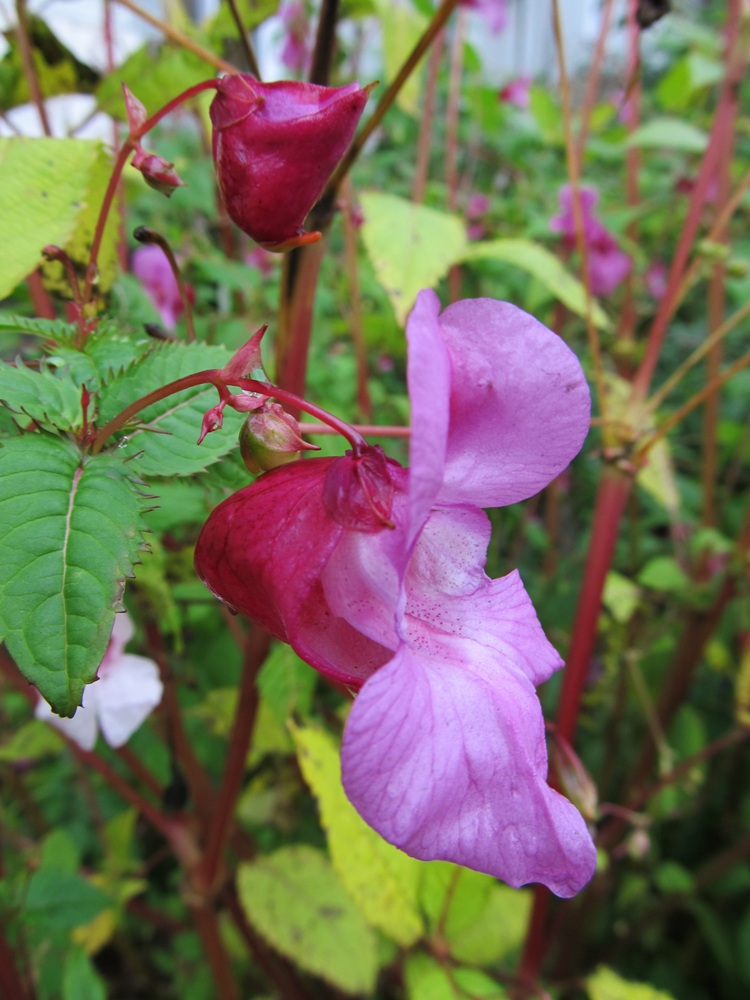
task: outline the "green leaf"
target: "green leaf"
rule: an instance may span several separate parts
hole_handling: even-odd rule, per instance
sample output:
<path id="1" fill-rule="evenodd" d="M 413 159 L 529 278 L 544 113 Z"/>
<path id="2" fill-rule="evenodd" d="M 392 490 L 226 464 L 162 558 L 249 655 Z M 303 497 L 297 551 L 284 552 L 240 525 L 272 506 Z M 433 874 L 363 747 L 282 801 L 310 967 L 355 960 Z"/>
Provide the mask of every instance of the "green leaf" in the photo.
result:
<path id="1" fill-rule="evenodd" d="M 705 131 L 680 118 L 664 116 L 652 119 L 632 132 L 626 142 L 629 147 L 665 149 L 691 153 L 703 153 L 708 146 L 708 136 Z"/>
<path id="2" fill-rule="evenodd" d="M 106 1000 L 106 990 L 103 982 L 94 969 L 90 960 L 83 949 L 79 947 L 69 951 L 66 957 L 63 973 L 62 990 L 62 1000 Z"/>
<path id="3" fill-rule="evenodd" d="M 63 320 L 43 319 L 18 315 L 11 313 L 1 313 L 0 318 L 0 333 L 19 333 L 31 336 L 37 336 L 54 341 L 69 341 L 76 332 L 76 326 Z"/>
<path id="4" fill-rule="evenodd" d="M 447 969 L 430 956 L 418 953 L 407 957 L 404 971 L 407 1000 L 488 1000 L 503 1000 L 507 995 L 504 989 L 496 982 L 479 970 L 460 968 Z"/>
<path id="5" fill-rule="evenodd" d="M 586 983 L 590 1000 L 674 1000 L 671 994 L 658 990 L 649 984 L 633 982 L 624 979 L 611 969 L 601 965 L 593 975 L 589 976 Z"/>
<path id="6" fill-rule="evenodd" d="M 105 454 L 84 458 L 69 440 L 39 434 L 28 434 L 6 441 L 0 453 L 3 474 L 0 478 L 0 545 L 4 553 L 0 566 L 0 632 L 22 672 L 61 715 L 71 716 L 80 702 L 84 685 L 93 681 L 108 644 L 116 610 L 120 607 L 125 578 L 132 575 L 132 567 L 142 544 L 140 518 L 141 500 L 120 458 Z"/>
<path id="7" fill-rule="evenodd" d="M 205 412 L 218 402 L 217 390 L 211 385 L 200 385 L 168 397 L 150 406 L 138 415 L 138 425 L 119 443 L 118 452 L 125 458 L 131 458 L 139 473 L 147 477 L 154 476 L 189 475 L 202 471 L 237 446 L 237 437 L 243 417 L 229 407 L 224 411 L 224 429 L 209 434 L 199 446 L 197 442 Z M 150 392 L 184 376 L 208 369 L 223 367 L 232 355 L 224 347 L 197 344 L 167 344 L 158 347 L 111 382 L 102 393 L 98 423 L 103 425 L 132 403 Z"/>
<path id="8" fill-rule="evenodd" d="M 666 510 L 675 521 L 679 519 L 680 503 L 680 497 L 671 449 L 668 441 L 662 438 L 649 449 L 647 462 L 637 471 L 636 480 L 638 486 L 651 496 L 660 506 Z"/>
<path id="9" fill-rule="evenodd" d="M 317 679 L 317 673 L 300 659 L 286 643 L 276 643 L 264 663 L 257 678 L 257 685 L 262 697 L 278 720 L 284 725 L 293 711 L 304 718 L 310 711 L 313 693 Z"/>
<path id="10" fill-rule="evenodd" d="M 38 720 L 32 720 L 14 731 L 0 746 L 0 761 L 14 763 L 23 761 L 32 762 L 42 757 L 59 753 L 61 746 L 61 738 L 58 732 L 52 727 Z"/>
<path id="11" fill-rule="evenodd" d="M 363 821 L 347 798 L 342 787 L 339 753 L 331 737 L 323 730 L 290 725 L 302 774 L 316 797 L 327 838 L 332 862 L 345 888 L 368 921 L 404 947 L 410 946 L 422 935 L 424 928 L 417 907 L 418 882 L 422 865 L 385 841 Z"/>
<path id="12" fill-rule="evenodd" d="M 95 154 L 81 196 L 81 204 L 75 227 L 67 240 L 60 244 L 73 262 L 79 274 L 85 274 L 98 218 L 112 171 L 110 154 L 101 143 L 95 143 Z M 107 293 L 113 284 L 118 268 L 117 241 L 119 233 L 119 208 L 116 200 L 108 214 L 97 259 L 97 277 L 94 289 L 99 294 Z M 42 274 L 46 290 L 66 298 L 71 298 L 71 294 L 68 273 L 60 261 L 47 261 L 42 266 Z"/>
<path id="13" fill-rule="evenodd" d="M 45 867 L 37 870 L 30 876 L 24 902 L 24 919 L 50 933 L 66 932 L 89 922 L 112 905 L 110 898 L 77 872 Z"/>
<path id="14" fill-rule="evenodd" d="M 640 592 L 638 586 L 626 577 L 614 571 L 610 571 L 607 575 L 602 600 L 604 606 L 618 623 L 623 624 L 627 623 L 640 605 Z"/>
<path id="15" fill-rule="evenodd" d="M 0 299 L 8 296 L 21 281 L 41 263 L 41 249 L 48 244 L 65 245 L 73 235 L 89 190 L 89 177 L 100 152 L 100 143 L 88 140 L 14 137 L 0 139 L 0 217 L 3 221 L 3 236 L 0 242 Z"/>
<path id="16" fill-rule="evenodd" d="M 252 863 L 240 865 L 237 880 L 238 894 L 247 918 L 270 944 L 304 970 L 320 977 L 347 993 L 371 995 L 374 988 L 377 969 L 375 936 L 347 894 L 325 856 L 311 847 L 300 845 L 283 848 Z"/>
<path id="17" fill-rule="evenodd" d="M 117 68 L 117 72 L 104 77 L 96 92 L 99 108 L 109 114 L 122 120 L 126 120 L 122 83 L 126 84 L 151 115 L 170 100 L 188 88 L 210 77 L 213 71 L 201 58 L 181 48 L 165 43 L 155 49 L 153 44 L 148 43 L 132 54 Z M 147 150 L 151 150 L 148 137 L 144 142 Z"/>
<path id="18" fill-rule="evenodd" d="M 584 286 L 566 268 L 558 258 L 544 247 L 530 240 L 510 238 L 475 243 L 467 247 L 461 258 L 468 263 L 486 260 L 508 264 L 526 271 L 541 282 L 551 294 L 579 316 L 586 317 L 586 299 Z M 599 329 L 606 330 L 610 325 L 609 319 L 596 301 L 592 301 L 592 320 Z"/>
<path id="19" fill-rule="evenodd" d="M 433 862 L 423 868 L 423 876 L 420 891 L 421 902 L 433 930 L 440 926 L 452 956 L 459 961 L 474 964 L 492 964 L 520 947 L 526 935 L 532 899 L 530 890 L 515 890 L 484 874 L 443 862 Z"/>
<path id="20" fill-rule="evenodd" d="M 690 585 L 690 579 L 674 557 L 668 556 L 661 556 L 650 559 L 637 576 L 637 580 L 640 585 L 655 590 L 675 594 L 684 594 Z"/>
<path id="21" fill-rule="evenodd" d="M 215 15 L 201 25 L 201 32 L 204 43 L 213 51 L 223 51 L 223 43 L 228 40 L 234 43 L 237 37 L 237 24 L 228 3 L 221 3 Z M 246 31 L 251 31 L 276 12 L 278 7 L 278 0 L 237 0 L 237 6 L 241 21 Z M 208 70 L 204 67 L 204 79 L 208 74 Z"/>
<path id="22" fill-rule="evenodd" d="M 15 414 L 22 414 L 45 427 L 66 430 L 82 424 L 81 389 L 70 379 L 56 376 L 45 368 L 35 371 L 22 364 L 12 366 L 0 361 L 0 401 Z"/>
<path id="23" fill-rule="evenodd" d="M 365 220 L 361 230 L 366 248 L 379 280 L 387 292 L 399 322 L 404 323 L 420 289 L 435 286 L 453 264 L 465 256 L 467 249 L 467 239 L 464 223 L 458 216 L 442 212 L 393 195 L 370 191 L 361 194 L 360 199 Z"/>
<path id="24" fill-rule="evenodd" d="M 376 0 L 376 7 L 382 30 L 382 48 L 386 83 L 391 84 L 422 35 L 428 23 L 428 19 L 406 5 L 392 3 L 391 0 Z M 411 75 L 399 92 L 396 98 L 396 103 L 401 110 L 415 118 L 419 117 L 422 111 L 421 93 L 424 70 L 421 65 Z"/>

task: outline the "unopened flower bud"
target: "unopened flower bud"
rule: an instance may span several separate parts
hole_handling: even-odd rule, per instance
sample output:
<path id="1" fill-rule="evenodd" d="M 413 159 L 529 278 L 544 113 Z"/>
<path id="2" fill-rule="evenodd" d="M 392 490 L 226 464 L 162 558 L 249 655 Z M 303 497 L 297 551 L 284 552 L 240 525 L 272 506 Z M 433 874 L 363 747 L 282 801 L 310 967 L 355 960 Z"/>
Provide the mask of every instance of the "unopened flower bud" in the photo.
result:
<path id="1" fill-rule="evenodd" d="M 223 411 L 226 404 L 224 400 L 207 411 L 204 415 L 200 435 L 197 443 L 200 445 L 209 432 L 211 433 L 222 428 L 223 424 Z"/>
<path id="2" fill-rule="evenodd" d="M 255 474 L 273 469 L 297 460 L 302 450 L 319 450 L 316 446 L 304 441 L 300 435 L 298 422 L 277 403 L 269 402 L 249 414 L 241 429 L 239 438 L 242 457 L 249 471 Z"/>
<path id="3" fill-rule="evenodd" d="M 578 756 L 567 741 L 561 738 L 554 730 L 550 754 L 553 766 L 557 773 L 562 791 L 577 807 L 586 819 L 593 822 L 598 818 L 599 811 L 597 787 Z"/>
<path id="4" fill-rule="evenodd" d="M 280 251 L 317 241 L 320 233 L 306 233 L 303 228 L 305 218 L 322 193 L 328 179 L 349 145 L 364 108 L 370 88 L 360 88 L 356 82 L 340 89 L 289 81 L 262 84 L 248 74 L 233 74 L 220 79 L 210 112 L 213 129 L 213 152 L 219 185 L 227 212 L 236 225 L 266 249 Z"/>
<path id="5" fill-rule="evenodd" d="M 148 185 L 168 197 L 173 193 L 174 189 L 185 185 L 174 169 L 173 165 L 160 156 L 146 152 L 139 145 L 131 163 L 133 167 L 141 172 Z"/>

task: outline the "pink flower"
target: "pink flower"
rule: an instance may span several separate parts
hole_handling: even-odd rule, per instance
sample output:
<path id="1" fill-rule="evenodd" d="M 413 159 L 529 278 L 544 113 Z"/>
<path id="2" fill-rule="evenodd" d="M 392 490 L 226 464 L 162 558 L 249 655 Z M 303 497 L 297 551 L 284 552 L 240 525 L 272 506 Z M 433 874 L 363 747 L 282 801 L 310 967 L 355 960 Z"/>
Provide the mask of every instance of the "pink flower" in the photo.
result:
<path id="1" fill-rule="evenodd" d="M 303 228 L 305 218 L 322 193 L 328 179 L 349 145 L 367 100 L 369 88 L 360 88 L 356 82 L 340 89 L 288 81 L 264 84 L 245 74 L 233 74 L 218 81 L 217 94 L 209 108 L 213 128 L 213 153 L 219 185 L 228 214 L 238 227 L 267 249 L 281 251 L 320 239 L 320 233 L 306 233 Z"/>
<path id="2" fill-rule="evenodd" d="M 596 217 L 594 212 L 599 196 L 594 187 L 580 187 L 583 234 L 588 253 L 589 275 L 592 293 L 596 295 L 608 295 L 628 276 L 632 266 L 631 257 L 619 249 L 615 239 Z M 560 191 L 561 214 L 550 219 L 550 227 L 553 231 L 562 233 L 564 244 L 569 251 L 577 250 L 577 242 L 571 188 L 566 184 Z"/>
<path id="3" fill-rule="evenodd" d="M 100 728 L 106 743 L 115 748 L 123 746 L 151 713 L 161 700 L 163 688 L 156 663 L 143 657 L 124 653 L 124 648 L 133 636 L 133 626 L 128 614 L 118 614 L 115 618 L 111 639 L 99 669 L 97 681 L 84 688 L 81 706 L 72 718 L 63 718 L 53 713 L 46 700 L 40 698 L 35 711 L 36 717 L 52 725 L 85 750 L 93 750 Z"/>
<path id="4" fill-rule="evenodd" d="M 507 0 L 461 0 L 461 6 L 475 10 L 483 16 L 491 33 L 497 34 L 504 30 L 507 25 Z"/>
<path id="5" fill-rule="evenodd" d="M 159 313 L 165 328 L 173 329 L 184 311 L 178 285 L 164 252 L 155 243 L 138 247 L 134 252 L 131 259 L 131 271 L 138 279 Z"/>
<path id="6" fill-rule="evenodd" d="M 467 233 L 469 240 L 479 240 L 485 235 L 486 229 L 483 218 L 490 211 L 491 203 L 489 197 L 484 194 L 475 192 L 470 195 L 466 209 Z"/>
<path id="7" fill-rule="evenodd" d="M 663 297 L 666 291 L 668 275 L 667 264 L 662 261 L 654 261 L 647 269 L 644 276 L 644 280 L 647 292 L 654 299 L 658 301 Z"/>
<path id="8" fill-rule="evenodd" d="M 487 299 L 460 301 L 442 312 L 434 292 L 422 291 L 408 322 L 411 435 L 409 470 L 386 459 L 380 449 L 367 446 L 344 457 L 303 460 L 268 473 L 215 508 L 196 546 L 196 570 L 216 595 L 287 642 L 318 671 L 358 692 L 348 720 L 341 751 L 344 789 L 362 817 L 386 839 L 416 858 L 449 860 L 496 876 L 515 886 L 538 880 L 565 897 L 575 894 L 593 874 L 596 854 L 583 818 L 569 801 L 548 786 L 543 714 L 534 689 L 563 664 L 545 636 L 517 572 L 493 581 L 483 571 L 491 525 L 482 507 L 509 505 L 535 494 L 563 470 L 581 446 L 589 425 L 590 395 L 578 360 L 558 337 L 516 306 Z"/>
<path id="9" fill-rule="evenodd" d="M 294 73 L 301 74 L 305 73 L 309 65 L 312 52 L 312 36 L 310 32 L 310 26 L 304 2 L 300 0 L 284 0 L 279 9 L 278 14 L 286 29 L 285 41 L 281 54 L 281 63 Z"/>
<path id="10" fill-rule="evenodd" d="M 531 81 L 530 76 L 521 76 L 507 83 L 499 92 L 498 97 L 501 102 L 512 104 L 523 110 L 528 109 L 530 99 L 529 92 Z"/>

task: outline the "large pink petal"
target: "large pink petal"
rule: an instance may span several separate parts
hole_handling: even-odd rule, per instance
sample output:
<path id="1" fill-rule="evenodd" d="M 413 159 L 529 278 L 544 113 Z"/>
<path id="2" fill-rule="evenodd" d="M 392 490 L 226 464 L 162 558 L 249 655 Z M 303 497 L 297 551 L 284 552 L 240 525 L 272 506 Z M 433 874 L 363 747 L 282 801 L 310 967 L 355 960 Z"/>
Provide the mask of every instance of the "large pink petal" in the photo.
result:
<path id="1" fill-rule="evenodd" d="M 443 658 L 428 657 L 403 645 L 392 661 L 368 679 L 355 702 L 347 724 L 342 751 L 342 774 L 346 793 L 366 822 L 407 853 L 423 860 L 444 859 L 491 874 L 515 886 L 541 881 L 559 896 L 572 897 L 592 876 L 595 866 L 595 849 L 583 819 L 574 806 L 546 784 L 547 765 L 542 713 L 531 682 L 502 669 L 494 655 L 475 642 L 470 663 L 466 658 L 467 643 L 445 643 Z"/>
<path id="2" fill-rule="evenodd" d="M 406 330 L 408 345 L 408 378 L 411 418 L 409 481 L 409 495 L 410 521 L 406 547 L 408 551 L 428 516 L 443 483 L 449 423 L 449 402 L 451 391 L 451 363 L 439 326 L 440 303 L 435 293 L 428 289 L 420 292 L 408 320 Z"/>
<path id="3" fill-rule="evenodd" d="M 560 338 L 527 313 L 510 304 L 486 298 L 460 301 L 448 307 L 439 318 L 440 331 L 451 360 L 450 422 L 443 487 L 437 502 L 475 505 L 481 507 L 504 506 L 536 494 L 563 470 L 579 451 L 589 427 L 590 394 L 578 359 Z"/>

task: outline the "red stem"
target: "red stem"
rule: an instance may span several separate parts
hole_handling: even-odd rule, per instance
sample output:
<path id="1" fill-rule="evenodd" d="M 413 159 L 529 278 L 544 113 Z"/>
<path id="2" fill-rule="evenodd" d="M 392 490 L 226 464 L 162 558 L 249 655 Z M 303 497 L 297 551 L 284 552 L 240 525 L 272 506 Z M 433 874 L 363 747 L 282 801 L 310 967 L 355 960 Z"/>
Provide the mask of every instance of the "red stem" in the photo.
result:
<path id="1" fill-rule="evenodd" d="M 706 150 L 692 194 L 687 216 L 674 254 L 665 292 L 649 332 L 644 358 L 633 383 L 633 390 L 636 400 L 645 398 L 656 368 L 665 336 L 678 304 L 681 283 L 700 223 L 704 204 L 711 184 L 714 180 L 722 152 L 727 147 L 727 132 L 732 130 L 737 89 L 743 77 L 748 53 L 741 47 L 738 29 L 741 13 L 741 0 L 731 0 L 727 26 L 727 48 L 725 63 L 728 67 L 723 83 Z"/>
<path id="2" fill-rule="evenodd" d="M 351 329 L 357 369 L 357 402 L 361 417 L 368 421 L 372 419 L 372 408 L 368 386 L 367 373 L 367 349 L 363 326 L 362 301 L 359 279 L 356 229 L 352 215 L 352 210 L 354 203 L 354 195 L 351 179 L 347 177 L 342 187 L 346 203 L 342 215 L 344 234 L 344 254 L 351 305 Z"/>
<path id="3" fill-rule="evenodd" d="M 33 993 L 27 989 L 21 976 L 15 964 L 15 960 L 18 956 L 18 949 L 12 950 L 6 940 L 2 926 L 0 926 L 0 995 L 5 1000 L 33 1000 Z"/>
<path id="4" fill-rule="evenodd" d="M 88 304 L 91 299 L 93 285 L 96 279 L 98 257 L 109 213 L 119 185 L 121 175 L 130 154 L 139 140 L 170 112 L 194 96 L 209 89 L 216 89 L 218 81 L 211 79 L 192 86 L 171 100 L 152 116 L 138 129 L 130 134 L 117 154 L 96 224 L 87 269 L 83 300 L 84 304 Z"/>
<path id="5" fill-rule="evenodd" d="M 49 138 L 52 134 L 49 121 L 34 63 L 33 54 L 30 38 L 26 6 L 26 0 L 16 0 L 16 5 L 18 21 L 18 43 L 24 75 L 33 101 L 37 109 L 44 134 Z"/>
<path id="6" fill-rule="evenodd" d="M 421 113 L 421 117 L 417 150 L 417 157 L 412 189 L 412 202 L 417 203 L 423 203 L 427 178 L 429 171 L 429 164 L 439 68 L 441 63 L 445 32 L 441 31 L 436 37 L 430 52 L 428 63 L 427 79 Z"/>
<path id="7" fill-rule="evenodd" d="M 572 746 L 583 692 L 593 652 L 605 581 L 613 560 L 620 523 L 633 482 L 632 477 L 613 466 L 606 466 L 599 485 L 587 558 L 563 680 L 556 722 L 556 733 Z M 523 979 L 528 983 L 535 983 L 547 946 L 546 930 L 549 905 L 549 892 L 543 887 L 536 887 L 531 920 L 519 969 Z"/>
<path id="8" fill-rule="evenodd" d="M 592 112 L 597 98 L 606 48 L 606 43 L 610 28 L 614 5 L 614 0 L 605 0 L 604 6 L 600 16 L 600 27 L 587 79 L 587 83 L 582 105 L 580 117 L 580 125 L 577 140 L 577 155 L 578 163 L 582 165 Z"/>
<path id="9" fill-rule="evenodd" d="M 241 789 L 256 719 L 259 699 L 256 683 L 258 673 L 269 652 L 271 639 L 269 634 L 259 626 L 253 626 L 246 643 L 242 677 L 222 784 L 215 804 L 205 852 L 196 877 L 198 885 L 205 887 L 205 893 L 211 893 L 215 887 L 219 873 L 223 852 L 228 840 L 237 799 Z"/>
<path id="10" fill-rule="evenodd" d="M 37 317 L 52 319 L 56 319 L 56 313 L 51 299 L 44 287 L 42 279 L 38 271 L 33 271 L 26 279 L 27 284 Z"/>
<path id="11" fill-rule="evenodd" d="M 204 384 L 215 385 L 223 402 L 231 404 L 232 395 L 226 386 L 234 385 L 253 393 L 275 398 L 286 404 L 288 409 L 296 408 L 303 411 L 327 424 L 348 441 L 357 454 L 368 445 L 363 436 L 353 427 L 319 407 L 278 386 L 250 379 L 227 376 L 221 368 L 203 371 L 183 377 L 157 389 L 133 402 L 99 430 L 92 444 L 92 454 L 100 452 L 111 435 L 123 427 L 137 414 L 151 405 L 178 392 Z"/>

